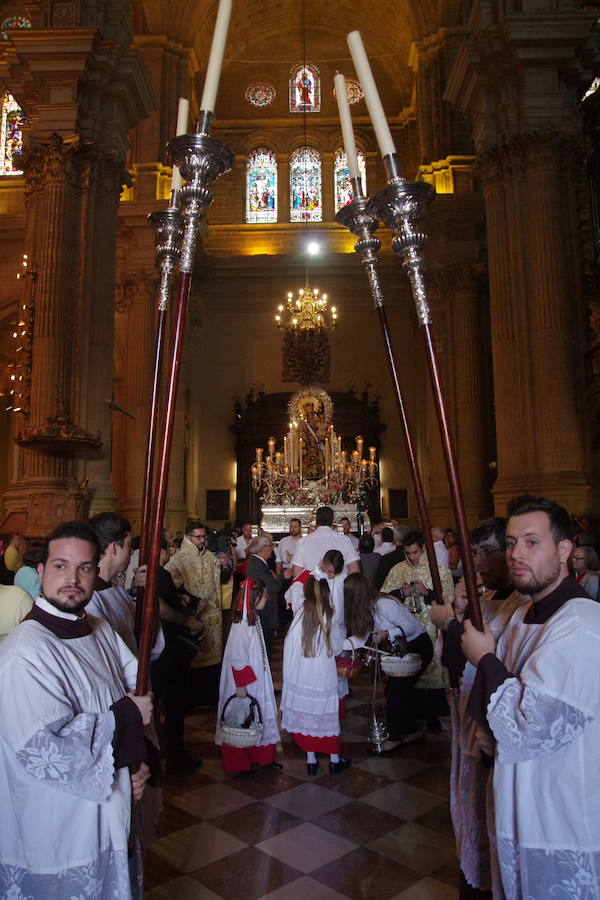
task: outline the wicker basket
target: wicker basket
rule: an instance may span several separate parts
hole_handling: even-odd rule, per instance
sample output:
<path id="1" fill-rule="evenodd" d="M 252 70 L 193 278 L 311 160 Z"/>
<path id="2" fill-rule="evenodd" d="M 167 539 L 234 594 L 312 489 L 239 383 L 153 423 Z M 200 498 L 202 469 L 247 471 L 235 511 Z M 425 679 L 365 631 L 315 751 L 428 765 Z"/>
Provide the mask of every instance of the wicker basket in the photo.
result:
<path id="1" fill-rule="evenodd" d="M 361 671 L 363 665 L 363 661 L 355 656 L 355 648 L 350 639 L 349 638 L 352 649 L 352 653 L 351 656 L 344 656 L 340 655 L 335 657 L 338 678 L 350 678 L 357 674 Z"/>
<path id="2" fill-rule="evenodd" d="M 250 702 L 250 707 L 248 715 L 244 723 L 240 726 L 235 726 L 225 723 L 224 719 L 226 710 L 230 702 L 238 695 L 233 693 L 224 705 L 221 717 L 221 730 L 224 743 L 237 748 L 246 748 L 260 745 L 263 729 L 263 722 L 260 707 L 256 699 L 249 694 L 247 695 Z"/>
<path id="3" fill-rule="evenodd" d="M 381 667 L 384 673 L 390 677 L 406 677 L 414 675 L 418 672 L 422 664 L 422 659 L 417 653 L 407 653 L 404 657 L 393 655 L 382 657 L 381 662 Z"/>

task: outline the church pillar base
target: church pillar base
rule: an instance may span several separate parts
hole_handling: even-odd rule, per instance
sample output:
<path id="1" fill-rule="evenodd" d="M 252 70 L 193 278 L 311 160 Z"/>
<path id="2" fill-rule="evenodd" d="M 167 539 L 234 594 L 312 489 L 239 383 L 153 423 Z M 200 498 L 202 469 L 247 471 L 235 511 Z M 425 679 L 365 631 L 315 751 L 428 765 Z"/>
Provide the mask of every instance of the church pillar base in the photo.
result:
<path id="1" fill-rule="evenodd" d="M 7 512 L 26 512 L 26 522 L 24 532 L 27 537 L 44 537 L 63 521 L 82 520 L 86 519 L 86 494 L 74 480 L 48 479 L 25 481 L 17 485 L 11 485 L 4 496 Z"/>

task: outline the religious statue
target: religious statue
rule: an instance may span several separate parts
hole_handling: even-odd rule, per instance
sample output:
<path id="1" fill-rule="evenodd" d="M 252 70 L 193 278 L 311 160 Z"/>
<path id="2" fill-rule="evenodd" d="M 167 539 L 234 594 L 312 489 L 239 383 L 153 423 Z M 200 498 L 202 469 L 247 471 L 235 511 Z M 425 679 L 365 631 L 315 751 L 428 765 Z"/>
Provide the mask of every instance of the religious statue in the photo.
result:
<path id="1" fill-rule="evenodd" d="M 300 416 L 299 431 L 300 436 L 303 440 L 303 461 L 302 468 L 305 478 L 310 481 L 317 481 L 325 476 L 325 441 L 327 437 L 329 424 L 326 420 L 323 402 L 319 400 L 316 409 L 314 400 L 308 400 L 303 404 Z"/>

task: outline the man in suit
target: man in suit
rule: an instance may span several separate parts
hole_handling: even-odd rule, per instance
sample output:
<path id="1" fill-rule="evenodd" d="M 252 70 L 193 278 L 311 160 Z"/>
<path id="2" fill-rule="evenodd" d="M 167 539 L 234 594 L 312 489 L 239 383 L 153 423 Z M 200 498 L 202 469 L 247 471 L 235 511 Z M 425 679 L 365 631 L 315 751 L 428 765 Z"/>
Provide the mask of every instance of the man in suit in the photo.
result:
<path id="1" fill-rule="evenodd" d="M 266 650 L 270 665 L 272 661 L 274 635 L 279 625 L 278 598 L 284 584 L 283 575 L 275 575 L 268 564 L 273 552 L 273 542 L 271 536 L 264 533 L 252 539 L 247 548 L 247 555 L 246 578 L 259 578 L 266 584 L 268 595 L 267 602 L 263 610 L 258 610 L 264 635 Z"/>

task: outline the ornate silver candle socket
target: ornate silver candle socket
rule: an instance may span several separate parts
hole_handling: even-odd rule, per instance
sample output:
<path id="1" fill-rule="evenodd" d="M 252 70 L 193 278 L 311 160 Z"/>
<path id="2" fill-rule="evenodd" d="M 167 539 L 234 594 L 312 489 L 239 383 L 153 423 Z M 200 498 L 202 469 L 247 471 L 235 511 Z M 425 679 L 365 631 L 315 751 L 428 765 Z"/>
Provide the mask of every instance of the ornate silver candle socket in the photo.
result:
<path id="1" fill-rule="evenodd" d="M 173 161 L 179 168 L 182 176 L 186 181 L 180 192 L 184 229 L 181 253 L 180 272 L 191 274 L 195 252 L 201 211 L 212 203 L 214 198 L 207 186 L 232 168 L 234 161 L 234 155 L 224 144 L 210 136 L 213 115 L 202 110 L 200 116 L 199 131 L 194 134 L 181 135 L 173 139 L 169 145 Z"/>
<path id="2" fill-rule="evenodd" d="M 170 280 L 175 268 L 176 261 L 180 258 L 181 252 L 180 246 L 183 236 L 182 218 L 181 213 L 176 206 L 172 206 L 167 209 L 149 214 L 148 218 L 155 228 L 156 259 L 160 269 L 161 277 L 159 292 L 159 303 L 158 308 L 160 312 L 166 311 L 168 304 Z"/>
<path id="3" fill-rule="evenodd" d="M 396 153 L 385 157 L 384 162 L 389 180 L 385 188 L 374 195 L 367 204 L 367 213 L 382 221 L 396 233 L 391 245 L 395 253 L 401 257 L 411 283 L 419 325 L 431 325 L 431 315 L 424 280 L 424 263 L 422 252 L 428 237 L 415 228 L 415 224 L 433 198 L 435 193 L 432 187 L 424 182 L 407 182 L 399 175 L 398 160 Z"/>
<path id="4" fill-rule="evenodd" d="M 383 307 L 383 297 L 377 269 L 378 262 L 376 254 L 381 245 L 380 240 L 372 235 L 379 226 L 379 219 L 367 210 L 369 200 L 363 196 L 361 178 L 352 178 L 353 200 L 339 210 L 335 217 L 336 221 L 345 227 L 353 234 L 360 238 L 353 249 L 363 256 L 362 263 L 367 272 L 371 291 L 375 304 L 379 307 Z"/>

